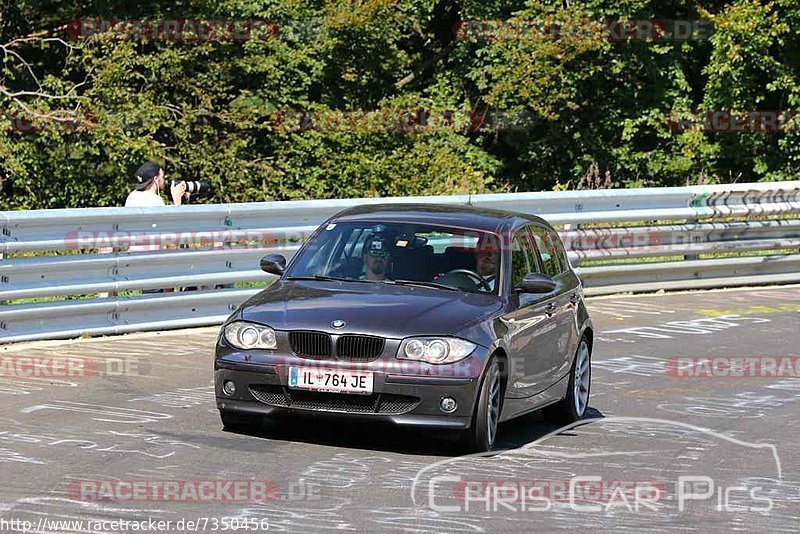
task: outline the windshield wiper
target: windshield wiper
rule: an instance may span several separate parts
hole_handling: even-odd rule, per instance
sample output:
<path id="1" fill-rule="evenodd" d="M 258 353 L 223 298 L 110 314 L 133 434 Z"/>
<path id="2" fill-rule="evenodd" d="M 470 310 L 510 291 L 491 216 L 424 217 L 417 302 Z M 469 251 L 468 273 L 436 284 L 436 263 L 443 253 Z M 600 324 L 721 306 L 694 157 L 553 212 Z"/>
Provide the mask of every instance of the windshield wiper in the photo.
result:
<path id="1" fill-rule="evenodd" d="M 428 287 L 453 291 L 461 291 L 460 289 L 445 285 L 433 282 L 419 281 L 401 279 L 397 280 L 385 280 L 379 281 L 375 280 L 359 279 L 322 275 L 318 275 L 308 276 L 304 275 L 302 276 L 291 276 L 286 279 L 291 280 L 306 280 L 329 281 L 368 283 L 380 282 L 390 284 Z"/>
<path id="2" fill-rule="evenodd" d="M 461 291 L 461 289 L 446 285 L 433 282 L 419 281 L 400 279 L 392 281 L 385 281 L 399 285 L 404 285 L 417 286 L 428 287 L 447 290 L 454 291 Z"/>
<path id="3" fill-rule="evenodd" d="M 311 276 L 291 276 L 286 279 L 291 280 L 306 280 L 329 281 L 352 282 L 370 282 L 367 280 L 362 280 L 350 278 L 322 275 L 315 275 Z"/>

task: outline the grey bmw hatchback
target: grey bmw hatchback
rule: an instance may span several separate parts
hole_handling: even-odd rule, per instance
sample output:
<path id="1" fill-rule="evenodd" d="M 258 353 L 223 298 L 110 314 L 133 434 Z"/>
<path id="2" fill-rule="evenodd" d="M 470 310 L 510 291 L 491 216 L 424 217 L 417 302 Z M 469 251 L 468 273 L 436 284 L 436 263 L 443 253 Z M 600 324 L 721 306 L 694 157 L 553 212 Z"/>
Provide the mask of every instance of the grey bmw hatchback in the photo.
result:
<path id="1" fill-rule="evenodd" d="M 271 415 L 303 412 L 459 431 L 472 451 L 492 450 L 499 423 L 541 409 L 551 421 L 567 424 L 583 417 L 589 404 L 593 327 L 584 302 L 580 280 L 571 268 L 558 235 L 549 224 L 537 216 L 468 207 L 419 204 L 384 204 L 350 208 L 323 222 L 288 263 L 281 254 L 262 257 L 261 269 L 279 277 L 276 282 L 241 305 L 223 325 L 216 345 L 215 382 L 217 405 L 225 428 L 240 429 L 260 424 Z"/>

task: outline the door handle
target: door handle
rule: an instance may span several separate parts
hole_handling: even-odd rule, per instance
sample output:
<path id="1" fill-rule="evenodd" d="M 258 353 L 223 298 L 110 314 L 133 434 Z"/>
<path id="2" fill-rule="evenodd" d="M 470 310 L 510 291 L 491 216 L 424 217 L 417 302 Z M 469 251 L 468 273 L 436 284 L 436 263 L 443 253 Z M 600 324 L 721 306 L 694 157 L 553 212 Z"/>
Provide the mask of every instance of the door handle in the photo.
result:
<path id="1" fill-rule="evenodd" d="M 578 302 L 580 299 L 580 295 L 577 293 L 572 293 L 569 298 L 570 302 L 574 304 Z"/>
<path id="2" fill-rule="evenodd" d="M 556 307 L 555 303 L 552 302 L 547 305 L 545 312 L 548 316 L 549 317 L 553 315 L 555 311 Z"/>

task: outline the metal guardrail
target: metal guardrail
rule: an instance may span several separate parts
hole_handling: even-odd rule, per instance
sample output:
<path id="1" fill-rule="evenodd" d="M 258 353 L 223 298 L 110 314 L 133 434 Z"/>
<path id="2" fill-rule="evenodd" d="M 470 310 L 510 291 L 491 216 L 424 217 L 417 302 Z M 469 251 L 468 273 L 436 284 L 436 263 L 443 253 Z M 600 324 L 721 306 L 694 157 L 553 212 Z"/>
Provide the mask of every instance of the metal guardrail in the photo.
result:
<path id="1" fill-rule="evenodd" d="M 151 208 L 102 208 L 0 212 L 0 302 L 0 343 L 17 341 L 218 324 L 259 287 L 231 287 L 231 285 L 262 284 L 271 278 L 258 269 L 258 258 L 272 251 L 291 256 L 309 233 L 328 217 L 348 207 L 370 203 L 419 203 L 464 204 L 538 214 L 559 227 L 571 260 L 581 276 L 588 294 L 772 283 L 800 282 L 800 181 L 686 187 L 613 190 L 300 201 Z M 123 293 L 156 288 L 198 286 L 200 291 L 128 295 Z"/>

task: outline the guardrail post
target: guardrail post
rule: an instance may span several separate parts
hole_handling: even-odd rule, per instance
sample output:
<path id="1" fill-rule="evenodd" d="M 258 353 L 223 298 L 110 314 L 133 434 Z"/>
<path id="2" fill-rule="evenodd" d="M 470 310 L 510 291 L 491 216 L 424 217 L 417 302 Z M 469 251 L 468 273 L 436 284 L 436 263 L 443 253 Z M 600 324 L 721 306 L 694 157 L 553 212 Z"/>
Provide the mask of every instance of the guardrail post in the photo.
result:
<path id="1" fill-rule="evenodd" d="M 0 276 L 0 288 L 2 288 L 3 284 L 7 283 L 7 280 L 5 276 L 1 275 Z M 0 265 L 1 265 L 4 259 L 4 253 L 0 251 Z M 7 301 L 0 300 L 0 306 L 5 305 Z M 2 329 L 3 324 L 2 326 L 0 323 L 0 329 Z"/>
<path id="2" fill-rule="evenodd" d="M 700 254 L 687 254 L 683 256 L 684 261 L 691 261 L 700 259 Z M 702 242 L 702 239 L 698 236 L 694 236 L 692 240 L 687 240 L 687 244 L 698 244 Z"/>
<path id="3" fill-rule="evenodd" d="M 8 241 L 10 241 L 10 236 L 11 232 L 8 223 L 7 219 L 1 212 L 0 215 L 0 237 L 0 245 L 4 245 Z M 4 284 L 8 283 L 8 278 L 4 275 L 0 275 L 0 288 L 4 288 Z M 4 260 L 4 250 L 0 248 L 0 266 Z M 0 330 L 5 330 L 5 324 L 0 322 Z M 7 301 L 0 300 L 0 306 L 5 305 Z"/>

